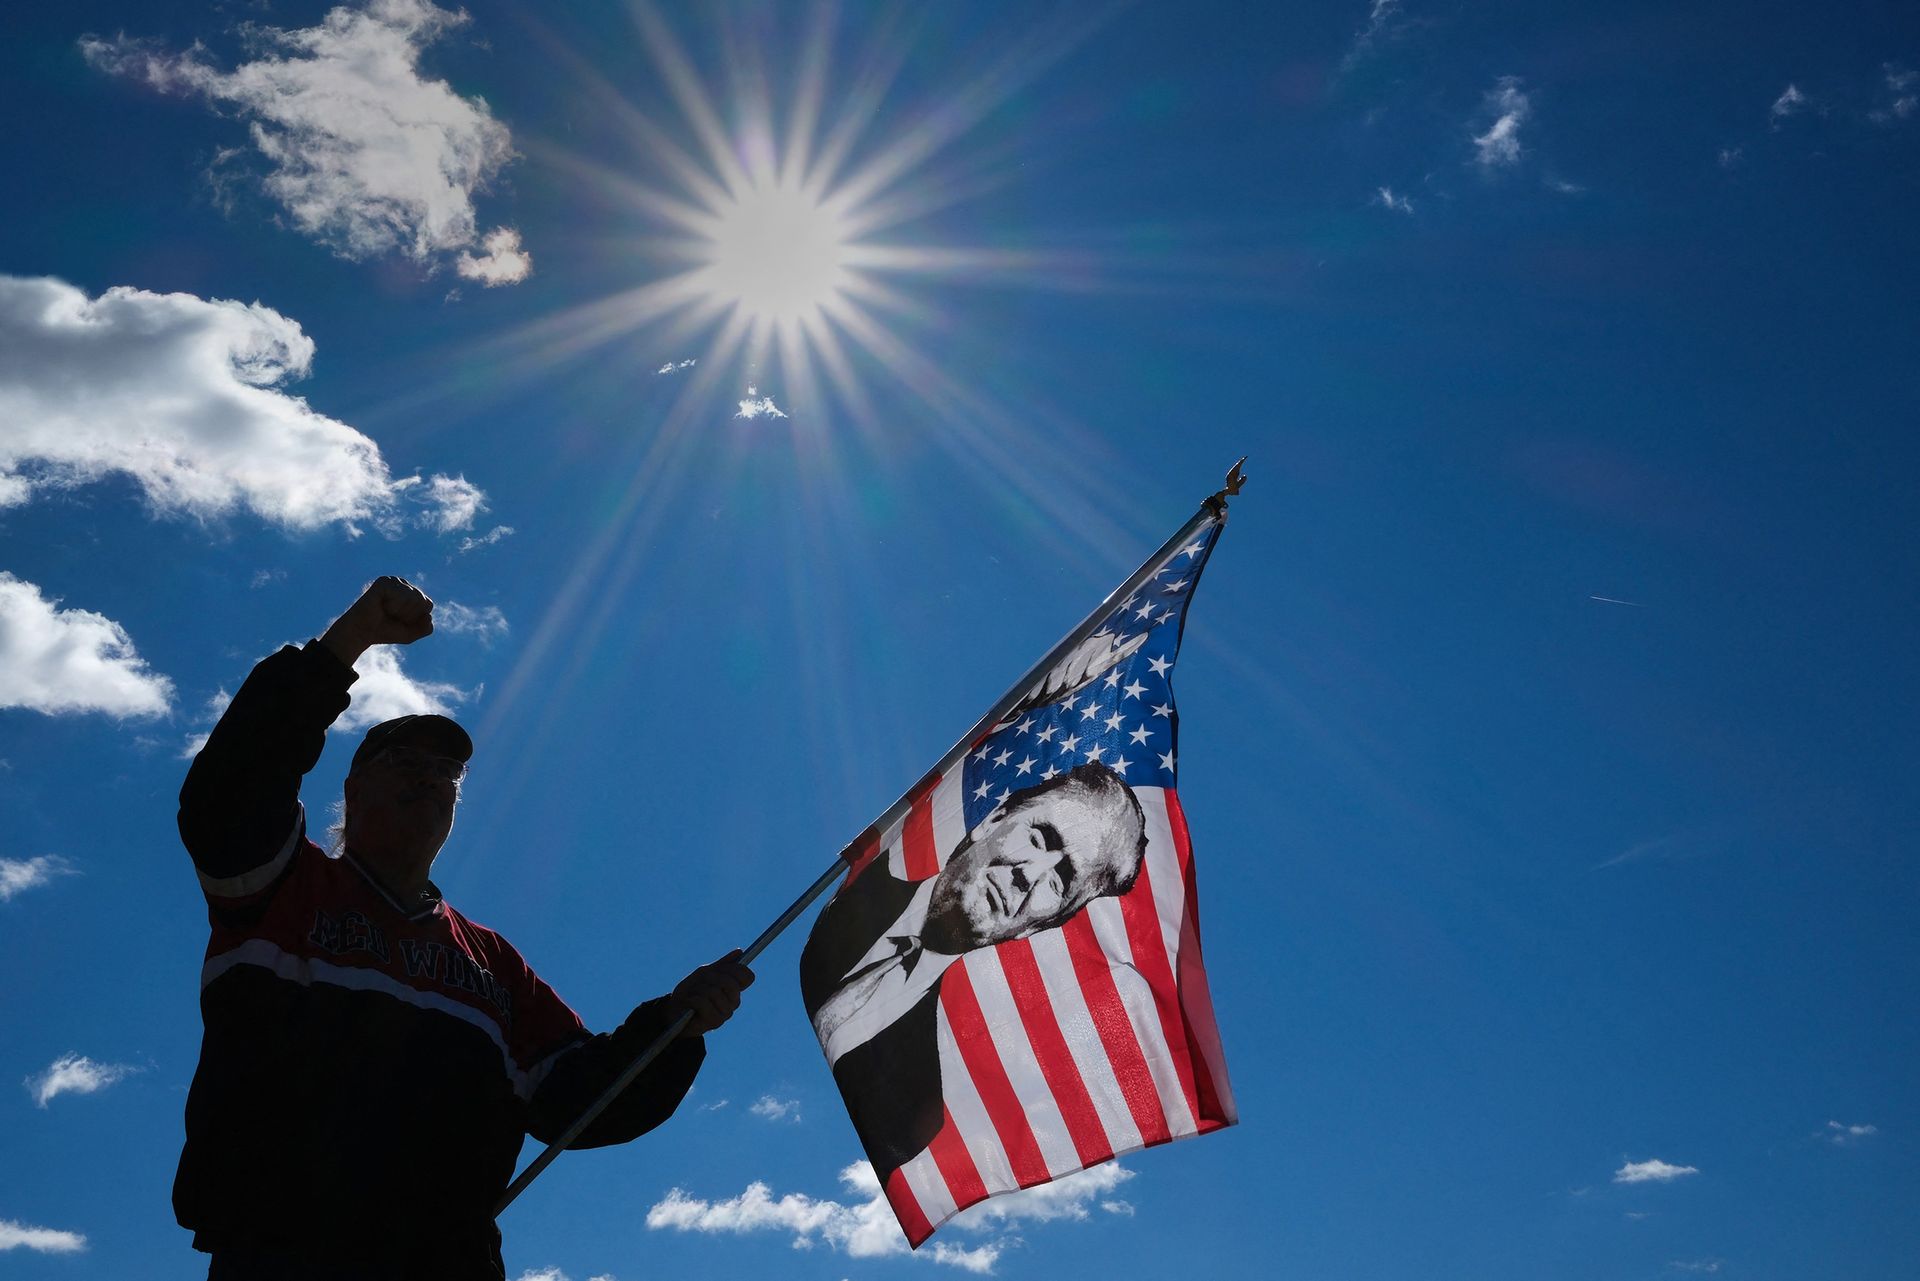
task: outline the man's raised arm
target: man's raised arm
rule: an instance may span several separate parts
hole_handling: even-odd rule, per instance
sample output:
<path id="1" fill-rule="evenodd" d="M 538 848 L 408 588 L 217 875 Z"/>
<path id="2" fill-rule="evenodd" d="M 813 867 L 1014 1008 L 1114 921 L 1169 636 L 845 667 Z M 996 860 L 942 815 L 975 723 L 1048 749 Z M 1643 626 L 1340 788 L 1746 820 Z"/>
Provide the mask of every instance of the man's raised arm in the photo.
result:
<path id="1" fill-rule="evenodd" d="M 286 869 L 304 834 L 304 814 L 298 801 L 301 779 L 316 763 L 324 747 L 326 730 L 348 705 L 354 662 L 371 645 L 387 643 L 406 644 L 432 633 L 431 600 L 402 578 L 377 578 L 320 638 L 301 648 L 287 646 L 259 662 L 230 703 L 191 766 L 180 794 L 179 831 L 211 902 L 234 907 L 271 887 Z"/>

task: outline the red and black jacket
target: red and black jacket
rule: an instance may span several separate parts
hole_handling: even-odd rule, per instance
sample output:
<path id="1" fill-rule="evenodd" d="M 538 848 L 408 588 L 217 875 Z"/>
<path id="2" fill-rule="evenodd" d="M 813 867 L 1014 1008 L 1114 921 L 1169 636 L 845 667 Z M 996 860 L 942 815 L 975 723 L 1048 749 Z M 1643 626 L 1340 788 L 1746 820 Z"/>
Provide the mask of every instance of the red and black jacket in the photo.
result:
<path id="1" fill-rule="evenodd" d="M 207 899 L 212 932 L 200 985 L 205 1039 L 186 1110 L 187 1137 L 174 1188 L 175 1213 L 200 1250 L 385 1264 L 419 1277 L 496 1278 L 504 1276 L 492 1210 L 511 1178 L 526 1133 L 548 1142 L 578 1116 L 675 1015 L 662 999 L 641 1005 L 616 1033 L 595 1036 L 500 934 L 471 922 L 437 897 L 403 908 L 348 854 L 333 859 L 306 837 L 299 783 L 321 754 L 327 728 L 348 705 L 353 672 L 316 642 L 280 650 L 255 666 L 193 763 L 181 793 L 179 827 Z M 689 1090 L 705 1052 L 699 1037 L 672 1044 L 574 1146 L 625 1142 L 664 1122 Z"/>

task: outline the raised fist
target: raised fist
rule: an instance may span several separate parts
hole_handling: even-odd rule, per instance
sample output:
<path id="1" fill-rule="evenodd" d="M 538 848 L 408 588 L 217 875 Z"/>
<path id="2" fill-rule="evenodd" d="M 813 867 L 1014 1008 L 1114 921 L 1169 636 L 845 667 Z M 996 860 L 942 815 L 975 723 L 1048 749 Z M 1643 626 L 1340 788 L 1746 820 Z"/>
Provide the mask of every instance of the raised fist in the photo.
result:
<path id="1" fill-rule="evenodd" d="M 349 666 L 370 646 L 381 644 L 409 644 L 432 633 L 432 601 L 414 585 L 396 576 L 383 576 L 374 580 L 361 595 L 331 626 L 320 640 Z"/>

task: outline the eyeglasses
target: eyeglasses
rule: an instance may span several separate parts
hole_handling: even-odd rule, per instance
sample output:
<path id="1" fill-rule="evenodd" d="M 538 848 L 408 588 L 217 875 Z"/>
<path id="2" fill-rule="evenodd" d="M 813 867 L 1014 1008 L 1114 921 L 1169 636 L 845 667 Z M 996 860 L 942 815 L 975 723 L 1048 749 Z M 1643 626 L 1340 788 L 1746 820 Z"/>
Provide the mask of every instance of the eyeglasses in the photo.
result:
<path id="1" fill-rule="evenodd" d="M 466 764 L 455 759 L 423 751 L 416 748 L 396 745 L 383 750 L 373 759 L 402 773 L 410 775 L 432 775 L 457 784 L 463 780 L 467 770 Z"/>

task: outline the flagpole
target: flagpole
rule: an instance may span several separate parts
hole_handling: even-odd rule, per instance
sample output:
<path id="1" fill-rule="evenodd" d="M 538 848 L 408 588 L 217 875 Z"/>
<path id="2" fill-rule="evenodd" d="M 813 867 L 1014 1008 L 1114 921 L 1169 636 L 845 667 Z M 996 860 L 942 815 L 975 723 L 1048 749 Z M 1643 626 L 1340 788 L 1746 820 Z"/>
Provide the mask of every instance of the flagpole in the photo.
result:
<path id="1" fill-rule="evenodd" d="M 1243 455 L 1228 472 L 1223 489 L 1205 499 L 1192 518 L 1010 688 L 919 782 L 909 789 L 837 856 L 832 863 L 737 959 L 750 966 L 769 945 L 844 874 L 860 851 L 876 841 L 910 810 L 915 798 L 929 790 L 990 730 L 997 726 L 1059 661 L 1097 631 L 1108 618 L 1116 602 L 1127 599 L 1151 578 L 1165 559 L 1207 522 L 1224 522 L 1228 513 L 1227 498 L 1238 494 L 1245 480 Z M 561 1135 L 556 1138 L 513 1182 L 494 1210 L 497 1218 L 560 1153 L 566 1150 L 685 1028 L 693 1017 L 691 1009 L 680 1014 Z"/>

